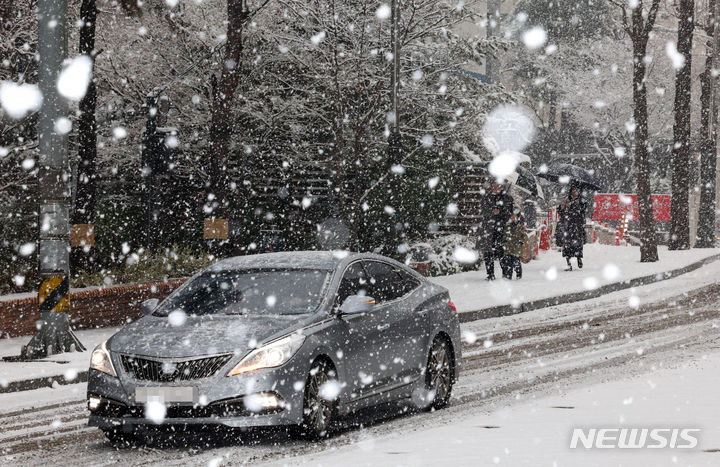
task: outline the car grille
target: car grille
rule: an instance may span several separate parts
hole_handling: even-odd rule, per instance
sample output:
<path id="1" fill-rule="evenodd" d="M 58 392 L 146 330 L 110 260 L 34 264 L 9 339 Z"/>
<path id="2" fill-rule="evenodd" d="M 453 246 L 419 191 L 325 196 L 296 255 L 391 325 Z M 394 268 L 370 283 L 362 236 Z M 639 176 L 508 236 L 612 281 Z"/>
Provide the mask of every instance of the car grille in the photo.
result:
<path id="1" fill-rule="evenodd" d="M 125 372 L 131 374 L 138 380 L 163 382 L 184 381 L 210 377 L 215 375 L 232 357 L 232 353 L 209 357 L 179 360 L 157 360 L 141 357 L 126 355 L 120 355 L 122 365 Z"/>

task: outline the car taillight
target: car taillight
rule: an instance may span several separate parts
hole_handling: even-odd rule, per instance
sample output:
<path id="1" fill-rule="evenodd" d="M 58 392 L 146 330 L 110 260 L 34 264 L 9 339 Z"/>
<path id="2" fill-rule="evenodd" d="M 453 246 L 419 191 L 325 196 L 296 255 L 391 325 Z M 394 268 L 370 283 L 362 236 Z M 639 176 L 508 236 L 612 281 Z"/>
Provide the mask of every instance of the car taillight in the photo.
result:
<path id="1" fill-rule="evenodd" d="M 455 305 L 452 300 L 450 300 L 447 302 L 449 306 L 453 312 L 453 313 L 457 315 L 457 309 Z"/>

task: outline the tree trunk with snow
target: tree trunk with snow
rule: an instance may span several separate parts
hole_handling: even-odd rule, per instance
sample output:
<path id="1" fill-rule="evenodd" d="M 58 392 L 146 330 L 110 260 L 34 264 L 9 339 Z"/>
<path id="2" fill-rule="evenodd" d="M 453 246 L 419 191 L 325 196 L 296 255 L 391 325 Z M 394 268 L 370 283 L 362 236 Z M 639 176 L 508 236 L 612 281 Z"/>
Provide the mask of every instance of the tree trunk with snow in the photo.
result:
<path id="1" fill-rule="evenodd" d="M 227 0 L 227 15 L 228 19 L 227 36 L 224 55 L 221 64 L 220 76 L 213 88 L 210 129 L 209 133 L 210 145 L 210 156 L 208 161 L 209 179 L 209 198 L 208 203 L 214 207 L 210 216 L 224 218 L 227 213 L 229 183 L 228 174 L 228 163 L 233 125 L 232 105 L 241 76 L 240 71 L 240 61 L 243 50 L 243 28 L 249 14 L 243 0 Z"/>
<path id="2" fill-rule="evenodd" d="M 705 70 L 701 77 L 702 90 L 701 95 L 701 133 L 702 137 L 700 171 L 700 203 L 698 221 L 698 231 L 695 246 L 697 248 L 710 248 L 715 246 L 716 200 L 717 126 L 716 112 L 718 100 L 715 87 L 717 78 L 713 76 L 713 72 L 719 59 L 713 50 L 720 45 L 720 30 L 716 29 L 714 20 L 717 16 L 718 3 L 711 1 L 709 7 L 710 15 L 709 26 L 705 31 L 713 36 L 713 41 L 708 43 L 705 66 Z"/>
<path id="3" fill-rule="evenodd" d="M 641 251 L 641 262 L 653 262 L 658 260 L 657 243 L 655 231 L 650 182 L 650 167 L 648 141 L 648 116 L 646 78 L 647 68 L 645 60 L 649 35 L 653 28 L 659 5 L 659 0 L 654 0 L 648 12 L 643 11 L 642 1 L 632 11 L 632 21 L 627 21 L 627 12 L 623 9 L 626 32 L 630 35 L 633 45 L 633 94 L 636 150 L 635 154 L 636 176 L 640 227 Z"/>
<path id="4" fill-rule="evenodd" d="M 672 163 L 672 192 L 670 237 L 668 247 L 672 250 L 690 248 L 689 227 L 689 201 L 688 197 L 689 181 L 690 147 L 691 128 L 690 124 L 692 39 L 694 27 L 694 0 L 680 0 L 679 7 L 678 41 L 677 50 L 682 62 L 676 73 L 674 111 L 674 141 Z"/>

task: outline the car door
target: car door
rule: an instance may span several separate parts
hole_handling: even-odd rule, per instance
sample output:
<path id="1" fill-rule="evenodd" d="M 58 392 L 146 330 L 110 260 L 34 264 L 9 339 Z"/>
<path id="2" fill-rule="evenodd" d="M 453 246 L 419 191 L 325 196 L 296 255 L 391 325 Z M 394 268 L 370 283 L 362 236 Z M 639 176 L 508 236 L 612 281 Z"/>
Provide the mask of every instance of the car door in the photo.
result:
<path id="1" fill-rule="evenodd" d="M 402 298 L 403 290 L 399 286 L 399 278 L 393 266 L 385 262 L 373 260 L 364 260 L 369 282 L 369 290 L 377 302 L 374 311 L 378 334 L 377 339 L 380 344 L 377 355 L 377 372 L 382 375 L 381 386 L 394 386 L 403 383 L 402 378 L 408 373 L 406 368 L 407 360 L 407 314 L 403 308 Z"/>
<path id="2" fill-rule="evenodd" d="M 343 316 L 338 321 L 339 340 L 341 344 L 341 357 L 345 371 L 345 383 L 349 385 L 351 400 L 359 400 L 368 395 L 383 377 L 376 362 L 379 348 L 382 344 L 381 339 L 382 331 L 379 327 L 380 321 L 379 313 L 369 312 L 370 313 Z M 335 308 L 339 308 L 346 298 L 351 295 L 366 295 L 371 296 L 372 291 L 365 270 L 361 261 L 356 261 L 348 266 L 344 272 L 337 290 L 335 300 Z"/>
<path id="3" fill-rule="evenodd" d="M 398 338 L 404 342 L 402 355 L 404 362 L 404 367 L 401 372 L 402 376 L 417 377 L 426 366 L 426 346 L 429 336 L 429 329 L 433 328 L 431 321 L 434 317 L 426 299 L 418 290 L 421 282 L 410 273 L 400 268 L 395 268 L 397 279 L 395 289 L 398 296 L 396 309 L 397 319 L 401 332 Z"/>

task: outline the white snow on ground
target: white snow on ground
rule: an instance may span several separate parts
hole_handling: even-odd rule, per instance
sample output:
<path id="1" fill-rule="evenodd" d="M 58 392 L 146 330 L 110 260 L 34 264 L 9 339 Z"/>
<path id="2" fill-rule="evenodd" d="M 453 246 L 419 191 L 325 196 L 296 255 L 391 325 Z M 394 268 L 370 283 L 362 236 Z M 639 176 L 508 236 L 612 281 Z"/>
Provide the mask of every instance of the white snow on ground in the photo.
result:
<path id="1" fill-rule="evenodd" d="M 293 459 L 287 465 L 341 465 L 345 466 L 388 465 L 454 465 L 571 466 L 650 465 L 654 466 L 675 465 L 715 466 L 720 464 L 720 453 L 703 451 L 720 449 L 720 405 L 717 401 L 717 387 L 720 380 L 720 351 L 686 360 L 679 368 L 658 370 L 653 373 L 591 386 L 541 398 L 489 413 L 474 413 L 443 426 L 428 426 L 380 439 L 367 437 L 355 445 Z M 699 443 L 695 449 L 642 449 L 634 450 L 569 448 L 572 430 L 576 428 L 700 428 Z"/>
<path id="2" fill-rule="evenodd" d="M 15 392 L 0 394 L 0 414 L 39 407 L 44 407 L 49 405 L 75 401 L 83 401 L 86 399 L 87 383 L 78 383 L 76 384 L 58 386 L 54 388 L 43 388 L 32 390 Z"/>
<path id="3" fill-rule="evenodd" d="M 11 382 L 43 377 L 66 375 L 70 376 L 74 373 L 88 370 L 90 355 L 94 347 L 117 332 L 118 328 L 102 328 L 99 329 L 75 331 L 77 336 L 86 348 L 85 352 L 71 352 L 54 355 L 43 359 L 31 362 L 8 362 L 0 360 L 0 386 L 4 386 Z M 0 339 L 0 357 L 20 355 L 21 347 L 30 341 L 30 336 Z"/>
<path id="4" fill-rule="evenodd" d="M 639 247 L 626 247 L 592 244 L 584 247 L 584 269 L 577 269 L 573 260 L 573 271 L 564 271 L 566 264 L 560 252 L 552 250 L 540 253 L 539 259 L 523 265 L 523 279 L 508 281 L 504 280 L 486 281 L 484 264 L 480 270 L 433 278 L 432 281 L 449 289 L 451 298 L 460 312 L 472 311 L 485 308 L 553 297 L 568 293 L 584 291 L 611 283 L 668 271 L 683 267 L 708 257 L 720 254 L 720 249 L 696 249 L 677 251 L 668 251 L 666 247 L 659 247 L 660 261 L 652 263 L 640 263 Z M 605 267 L 609 265 L 616 265 L 619 277 L 613 277 Z M 502 277 L 499 265 L 496 260 L 496 277 Z"/>

